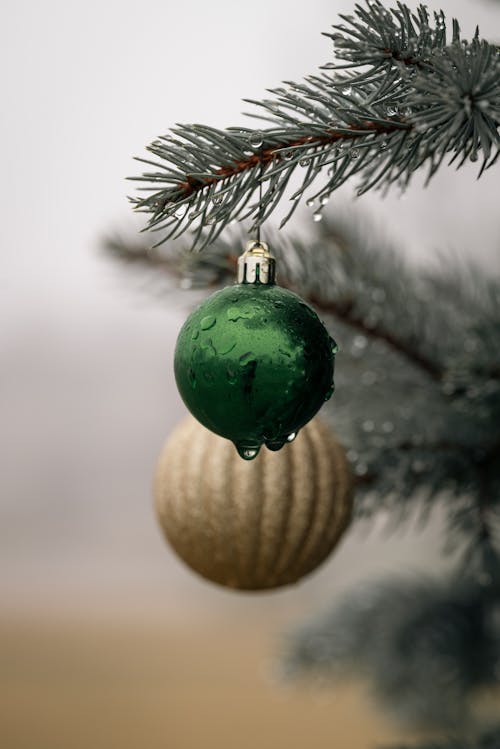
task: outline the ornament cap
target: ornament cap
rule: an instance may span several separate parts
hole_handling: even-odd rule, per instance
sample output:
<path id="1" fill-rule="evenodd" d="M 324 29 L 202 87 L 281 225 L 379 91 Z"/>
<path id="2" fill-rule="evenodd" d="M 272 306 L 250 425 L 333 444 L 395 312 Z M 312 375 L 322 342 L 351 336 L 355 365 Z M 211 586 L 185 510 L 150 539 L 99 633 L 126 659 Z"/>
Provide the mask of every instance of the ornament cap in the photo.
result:
<path id="1" fill-rule="evenodd" d="M 237 277 L 238 283 L 272 285 L 275 283 L 275 271 L 276 263 L 275 259 L 271 254 L 267 244 L 258 240 L 250 240 L 244 253 L 238 259 L 238 273 Z"/>

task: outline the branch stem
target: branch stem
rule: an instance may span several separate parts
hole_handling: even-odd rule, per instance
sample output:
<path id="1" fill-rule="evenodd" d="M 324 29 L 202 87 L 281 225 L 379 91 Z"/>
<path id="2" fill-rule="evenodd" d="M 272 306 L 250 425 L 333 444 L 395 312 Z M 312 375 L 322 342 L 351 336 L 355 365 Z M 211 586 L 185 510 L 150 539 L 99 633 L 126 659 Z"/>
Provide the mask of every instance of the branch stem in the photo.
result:
<path id="1" fill-rule="evenodd" d="M 254 153 L 245 159 L 237 160 L 228 165 L 215 169 L 212 177 L 203 178 L 186 175 L 186 179 L 172 188 L 172 198 L 161 201 L 158 206 L 161 209 L 165 209 L 167 205 L 176 203 L 224 179 L 230 178 L 243 173 L 261 164 L 263 170 L 271 163 L 279 158 L 281 150 L 289 149 L 306 146 L 313 148 L 320 146 L 333 146 L 340 141 L 353 140 L 359 137 L 366 137 L 368 131 L 376 135 L 388 135 L 402 129 L 411 130 L 413 125 L 402 120 L 397 120 L 392 124 L 384 125 L 371 121 L 364 122 L 359 125 L 350 125 L 340 131 L 331 128 L 321 135 L 306 136 L 296 139 L 279 143 Z"/>
<path id="2" fill-rule="evenodd" d="M 362 333 L 367 337 L 382 340 L 394 350 L 403 355 L 415 365 L 427 373 L 434 381 L 439 381 L 442 376 L 442 371 L 432 360 L 415 350 L 415 348 L 407 344 L 389 332 L 376 327 L 368 327 L 365 323 L 362 318 L 353 314 L 353 302 L 347 301 L 343 303 L 322 300 L 313 296 L 309 296 L 309 300 L 319 309 L 334 315 Z"/>

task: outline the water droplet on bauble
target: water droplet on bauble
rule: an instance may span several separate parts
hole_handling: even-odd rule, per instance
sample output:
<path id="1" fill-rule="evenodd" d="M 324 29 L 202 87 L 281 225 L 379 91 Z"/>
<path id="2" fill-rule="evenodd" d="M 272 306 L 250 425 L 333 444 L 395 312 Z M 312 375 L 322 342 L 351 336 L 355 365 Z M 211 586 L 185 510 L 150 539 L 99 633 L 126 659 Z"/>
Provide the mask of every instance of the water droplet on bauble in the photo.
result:
<path id="1" fill-rule="evenodd" d="M 261 446 L 255 447 L 251 447 L 239 444 L 235 444 L 236 448 L 240 457 L 247 461 L 252 460 L 258 455 Z"/>
<path id="2" fill-rule="evenodd" d="M 201 329 L 205 331 L 211 329 L 216 323 L 216 317 L 212 315 L 208 315 L 204 317 L 203 317 L 200 323 L 200 325 Z"/>
<path id="3" fill-rule="evenodd" d="M 272 451 L 279 451 L 284 445 L 286 441 L 286 439 L 280 438 L 279 439 L 273 440 L 269 440 L 265 443 L 267 448 Z"/>
<path id="4" fill-rule="evenodd" d="M 255 359 L 254 354 L 251 352 L 246 352 L 246 353 L 241 356 L 240 356 L 239 360 L 240 366 L 244 367 L 245 366 L 256 360 Z"/>

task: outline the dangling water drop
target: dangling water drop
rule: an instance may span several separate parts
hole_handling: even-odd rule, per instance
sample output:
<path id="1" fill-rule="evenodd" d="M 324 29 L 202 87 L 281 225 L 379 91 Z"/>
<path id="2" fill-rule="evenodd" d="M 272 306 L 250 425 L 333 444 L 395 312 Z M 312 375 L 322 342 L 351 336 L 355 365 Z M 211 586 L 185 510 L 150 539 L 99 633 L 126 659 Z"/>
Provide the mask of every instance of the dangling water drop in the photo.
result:
<path id="1" fill-rule="evenodd" d="M 416 459 L 412 461 L 411 466 L 412 471 L 416 473 L 423 473 L 426 469 L 427 466 L 425 461 L 421 459 Z"/>
<path id="2" fill-rule="evenodd" d="M 295 439 L 297 435 L 297 432 L 291 432 L 293 433 L 289 434 L 286 441 L 289 443 L 293 442 Z"/>
<path id="3" fill-rule="evenodd" d="M 313 206 L 315 202 L 314 199 L 309 199 L 306 201 L 306 205 L 309 207 L 311 207 Z"/>
<path id="4" fill-rule="evenodd" d="M 363 476 L 367 474 L 368 470 L 368 466 L 364 462 L 360 462 L 355 465 L 354 471 L 357 476 Z"/>
<path id="5" fill-rule="evenodd" d="M 335 340 L 331 337 L 329 338 L 330 342 L 330 343 L 332 354 L 336 355 L 338 353 L 339 349 L 338 345 Z"/>
<path id="6" fill-rule="evenodd" d="M 268 449 L 275 452 L 280 450 L 282 448 L 286 441 L 286 439 L 278 439 L 274 440 L 270 440 L 265 442 L 267 449 Z"/>
<path id="7" fill-rule="evenodd" d="M 188 209 L 187 205 L 183 205 L 178 207 L 174 213 L 175 217 L 178 218 L 183 218 L 185 215 Z"/>
<path id="8" fill-rule="evenodd" d="M 255 355 L 251 352 L 246 352 L 246 353 L 239 357 L 239 363 L 241 367 L 244 367 L 250 364 L 255 362 Z"/>
<path id="9" fill-rule="evenodd" d="M 362 374 L 361 379 L 361 383 L 366 386 L 372 386 L 377 382 L 378 378 L 376 373 L 370 370 L 367 370 Z"/>
<path id="10" fill-rule="evenodd" d="M 327 195 L 320 197 L 320 203 L 323 207 L 324 206 L 329 202 L 329 196 Z"/>
<path id="11" fill-rule="evenodd" d="M 240 457 L 247 461 L 252 460 L 259 454 L 260 446 L 255 447 L 251 447 L 239 444 L 235 444 L 236 448 Z"/>
<path id="12" fill-rule="evenodd" d="M 263 133 L 260 131 L 256 131 L 250 134 L 248 139 L 251 146 L 255 148 L 259 148 L 263 143 Z"/>
<path id="13" fill-rule="evenodd" d="M 322 221 L 323 217 L 322 213 L 320 211 L 316 211 L 313 215 L 313 220 L 314 222 L 318 222 Z"/>

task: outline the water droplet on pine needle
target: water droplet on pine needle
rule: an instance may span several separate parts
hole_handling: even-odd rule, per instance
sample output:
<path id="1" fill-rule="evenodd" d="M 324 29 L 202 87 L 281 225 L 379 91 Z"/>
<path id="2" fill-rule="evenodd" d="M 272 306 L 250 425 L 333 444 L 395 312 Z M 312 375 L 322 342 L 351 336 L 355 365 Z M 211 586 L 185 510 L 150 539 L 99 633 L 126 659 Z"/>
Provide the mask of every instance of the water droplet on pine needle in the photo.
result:
<path id="1" fill-rule="evenodd" d="M 370 386 L 376 383 L 378 378 L 376 373 L 370 370 L 368 370 L 362 374 L 361 379 L 362 384 L 366 386 Z"/>
<path id="2" fill-rule="evenodd" d="M 414 459 L 411 464 L 411 468 L 413 472 L 418 474 L 424 472 L 426 468 L 426 462 L 420 459 Z"/>
<path id="3" fill-rule="evenodd" d="M 386 293 L 384 289 L 380 288 L 376 288 L 372 290 L 371 295 L 372 300 L 377 303 L 381 303 L 385 301 L 386 297 Z"/>
<path id="4" fill-rule="evenodd" d="M 255 148 L 259 148 L 263 143 L 263 133 L 260 131 L 256 131 L 250 134 L 248 139 L 251 146 Z"/>
<path id="5" fill-rule="evenodd" d="M 359 351 L 357 352 L 363 351 L 366 347 L 368 343 L 368 341 L 366 337 L 362 335 L 356 335 L 353 340 L 353 351 Z"/>
<path id="6" fill-rule="evenodd" d="M 354 469 L 355 474 L 360 477 L 366 475 L 368 472 L 368 467 L 366 463 L 360 462 L 358 463 L 357 463 Z"/>

